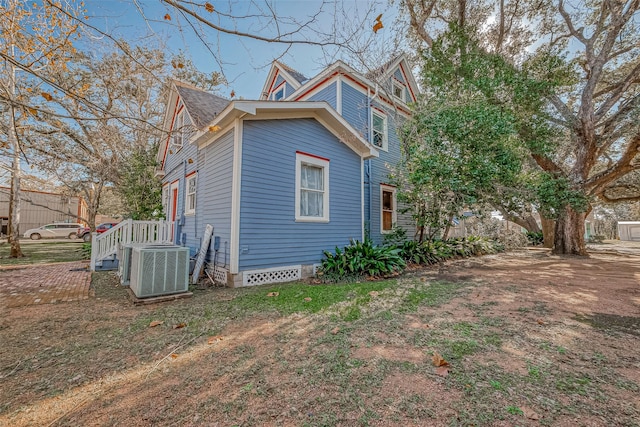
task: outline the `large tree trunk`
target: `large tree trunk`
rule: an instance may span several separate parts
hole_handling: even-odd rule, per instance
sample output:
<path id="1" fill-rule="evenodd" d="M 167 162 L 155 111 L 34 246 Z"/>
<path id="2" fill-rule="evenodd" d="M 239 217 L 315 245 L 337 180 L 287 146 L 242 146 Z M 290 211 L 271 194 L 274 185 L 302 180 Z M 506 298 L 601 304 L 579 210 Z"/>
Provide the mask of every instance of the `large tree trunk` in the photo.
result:
<path id="1" fill-rule="evenodd" d="M 585 228 L 585 220 L 587 213 L 574 211 L 570 206 L 566 206 L 557 218 L 555 228 L 553 254 L 577 255 L 586 256 L 587 254 L 584 236 Z"/>
<path id="2" fill-rule="evenodd" d="M 540 214 L 541 223 L 542 227 L 543 239 L 543 247 L 551 249 L 554 246 L 555 220 L 547 218 Z"/>
<path id="3" fill-rule="evenodd" d="M 10 245 L 10 258 L 19 258 L 24 256 L 21 250 L 20 243 L 19 227 L 20 219 L 20 181 L 21 177 L 20 154 L 21 150 L 16 127 L 15 108 L 13 103 L 16 93 L 16 84 L 15 80 L 16 70 L 12 65 L 9 77 L 10 81 L 10 90 L 12 98 L 9 108 L 9 118 L 8 141 L 13 151 L 13 158 L 11 176 L 10 205 L 9 209 L 10 213 L 10 223 L 8 232 Z M 14 49 L 12 45 L 12 55 Z"/>

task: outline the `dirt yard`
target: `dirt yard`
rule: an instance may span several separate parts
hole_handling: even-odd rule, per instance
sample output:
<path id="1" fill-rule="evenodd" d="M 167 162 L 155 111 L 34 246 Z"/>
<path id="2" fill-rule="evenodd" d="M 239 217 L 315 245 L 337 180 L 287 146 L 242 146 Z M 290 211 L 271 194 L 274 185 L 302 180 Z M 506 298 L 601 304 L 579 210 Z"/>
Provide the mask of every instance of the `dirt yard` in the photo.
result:
<path id="1" fill-rule="evenodd" d="M 192 299 L 145 307 L 133 307 L 111 274 L 93 275 L 96 297 L 86 301 L 7 309 L 0 318 L 0 425 L 13 426 L 168 426 L 471 426 L 640 426 L 640 255 L 595 252 L 590 258 L 552 256 L 542 250 L 530 250 L 455 261 L 434 268 L 414 269 L 362 297 L 354 293 L 316 313 L 281 314 L 261 304 L 275 288 L 195 290 Z M 156 327 L 148 327 L 153 320 L 164 322 Z M 277 288 L 283 297 L 286 286 Z"/>

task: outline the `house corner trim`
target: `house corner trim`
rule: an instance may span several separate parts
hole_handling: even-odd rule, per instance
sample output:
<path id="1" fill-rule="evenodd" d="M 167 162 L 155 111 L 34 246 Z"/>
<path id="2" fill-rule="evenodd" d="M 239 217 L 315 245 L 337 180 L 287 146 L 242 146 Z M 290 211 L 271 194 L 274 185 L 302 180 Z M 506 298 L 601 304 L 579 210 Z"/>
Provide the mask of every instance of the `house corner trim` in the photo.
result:
<path id="1" fill-rule="evenodd" d="M 231 274 L 238 274 L 239 270 L 239 259 L 240 247 L 239 243 L 240 233 L 240 208 L 241 186 L 241 173 L 242 161 L 243 121 L 240 117 L 234 120 L 234 142 L 232 180 L 232 201 L 231 214 L 230 271 Z"/>

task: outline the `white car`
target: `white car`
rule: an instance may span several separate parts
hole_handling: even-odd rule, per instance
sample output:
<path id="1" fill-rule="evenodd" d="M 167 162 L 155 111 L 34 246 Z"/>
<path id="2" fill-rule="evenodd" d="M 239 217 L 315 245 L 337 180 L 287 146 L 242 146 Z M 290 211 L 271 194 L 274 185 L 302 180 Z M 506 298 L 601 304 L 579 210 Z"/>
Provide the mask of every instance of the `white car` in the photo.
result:
<path id="1" fill-rule="evenodd" d="M 55 223 L 44 225 L 38 228 L 28 230 L 24 233 L 24 237 L 34 240 L 38 240 L 42 238 L 63 238 L 76 239 L 78 228 L 83 227 L 83 224 L 73 223 Z"/>

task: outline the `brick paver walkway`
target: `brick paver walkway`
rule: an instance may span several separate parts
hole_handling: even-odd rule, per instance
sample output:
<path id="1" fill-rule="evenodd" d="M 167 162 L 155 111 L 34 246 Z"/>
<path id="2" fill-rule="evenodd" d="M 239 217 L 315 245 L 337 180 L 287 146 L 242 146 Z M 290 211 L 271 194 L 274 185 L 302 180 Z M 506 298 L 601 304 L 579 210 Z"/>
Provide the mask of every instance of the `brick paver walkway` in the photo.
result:
<path id="1" fill-rule="evenodd" d="M 42 265 L 7 267 L 0 269 L 0 307 L 17 307 L 29 305 L 74 301 L 87 299 L 93 294 L 90 288 L 91 274 L 88 268 L 88 262 L 81 261 L 76 262 Z"/>

